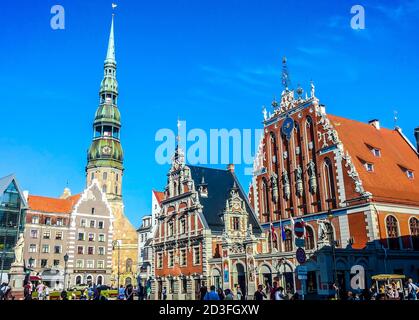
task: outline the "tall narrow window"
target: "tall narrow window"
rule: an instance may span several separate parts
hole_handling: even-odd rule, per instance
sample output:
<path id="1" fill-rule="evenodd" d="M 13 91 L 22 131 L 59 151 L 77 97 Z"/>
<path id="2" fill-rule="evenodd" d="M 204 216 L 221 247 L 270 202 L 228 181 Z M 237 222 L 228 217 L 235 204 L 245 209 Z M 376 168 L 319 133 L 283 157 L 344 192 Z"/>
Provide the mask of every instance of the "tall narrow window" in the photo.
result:
<path id="1" fill-rule="evenodd" d="M 386 221 L 387 237 L 388 247 L 389 249 L 398 250 L 400 249 L 399 233 L 397 220 L 394 216 L 390 215 L 386 218 Z"/>
<path id="2" fill-rule="evenodd" d="M 333 171 L 333 165 L 329 158 L 325 158 L 324 163 L 325 185 L 325 191 L 326 191 L 325 196 L 326 202 L 330 205 L 328 206 L 331 210 L 332 209 L 336 208 L 336 194 L 334 178 Z"/>
<path id="3" fill-rule="evenodd" d="M 263 178 L 262 181 L 261 200 L 262 210 L 262 214 L 264 218 L 263 220 L 266 222 L 269 222 L 270 220 L 269 199 L 268 195 L 269 193 L 268 184 L 265 178 Z"/>
<path id="4" fill-rule="evenodd" d="M 409 222 L 410 231 L 412 243 L 413 250 L 419 250 L 419 221 L 417 218 L 413 217 L 412 217 Z"/>
<path id="5" fill-rule="evenodd" d="M 104 172 L 103 175 L 103 180 L 107 180 L 107 172 Z"/>
<path id="6" fill-rule="evenodd" d="M 236 232 L 237 231 L 240 229 L 240 218 L 238 217 L 233 217 L 233 228 Z"/>
<path id="7" fill-rule="evenodd" d="M 307 226 L 305 228 L 305 247 L 307 250 L 311 250 L 314 249 L 315 245 L 314 238 L 314 233 L 312 228 Z"/>
<path id="8" fill-rule="evenodd" d="M 285 251 L 288 252 L 289 252 L 293 250 L 292 241 L 292 231 L 288 229 L 285 232 L 285 239 L 284 243 Z"/>

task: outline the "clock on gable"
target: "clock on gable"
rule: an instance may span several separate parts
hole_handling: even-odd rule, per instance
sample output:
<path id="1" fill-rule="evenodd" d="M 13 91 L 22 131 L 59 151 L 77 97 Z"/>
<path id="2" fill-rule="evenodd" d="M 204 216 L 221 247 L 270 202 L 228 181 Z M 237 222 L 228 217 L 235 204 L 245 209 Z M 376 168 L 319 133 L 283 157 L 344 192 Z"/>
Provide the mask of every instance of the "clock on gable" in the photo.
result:
<path id="1" fill-rule="evenodd" d="M 291 136 L 292 132 L 292 131 L 294 128 L 294 122 L 292 118 L 288 116 L 284 119 L 284 121 L 281 128 L 282 133 L 286 136 L 287 140 L 289 140 Z"/>

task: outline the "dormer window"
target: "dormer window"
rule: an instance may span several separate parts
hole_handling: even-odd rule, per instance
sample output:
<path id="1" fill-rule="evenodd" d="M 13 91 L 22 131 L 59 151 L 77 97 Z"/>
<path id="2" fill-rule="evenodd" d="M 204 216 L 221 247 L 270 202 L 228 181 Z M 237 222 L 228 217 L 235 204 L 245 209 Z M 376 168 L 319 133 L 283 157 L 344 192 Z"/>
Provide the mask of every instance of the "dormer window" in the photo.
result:
<path id="1" fill-rule="evenodd" d="M 400 169 L 406 174 L 407 178 L 412 180 L 413 178 L 414 180 L 414 174 L 413 170 L 409 169 L 408 169 L 405 167 L 401 165 L 399 165 Z"/>
<path id="2" fill-rule="evenodd" d="M 374 165 L 371 163 L 366 162 L 364 165 L 367 171 L 370 172 L 374 172 Z"/>
<path id="3" fill-rule="evenodd" d="M 371 149 L 371 150 L 375 157 L 381 157 L 381 153 L 380 149 L 374 148 Z"/>
<path id="4" fill-rule="evenodd" d="M 406 170 L 407 177 L 410 179 L 414 179 L 414 172 L 411 170 Z"/>

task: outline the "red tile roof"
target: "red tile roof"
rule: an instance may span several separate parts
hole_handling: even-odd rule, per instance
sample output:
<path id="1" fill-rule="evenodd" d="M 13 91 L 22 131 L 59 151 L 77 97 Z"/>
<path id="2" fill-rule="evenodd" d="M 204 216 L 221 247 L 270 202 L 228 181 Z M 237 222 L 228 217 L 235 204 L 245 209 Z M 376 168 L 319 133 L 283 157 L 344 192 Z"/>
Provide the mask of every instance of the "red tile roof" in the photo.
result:
<path id="1" fill-rule="evenodd" d="M 78 194 L 65 199 L 53 198 L 33 195 L 29 195 L 28 199 L 29 209 L 35 211 L 43 212 L 48 213 L 71 213 L 74 206 L 80 198 L 82 194 Z"/>
<path id="2" fill-rule="evenodd" d="M 372 193 L 375 200 L 396 203 L 401 203 L 419 205 L 419 159 L 417 153 L 405 139 L 399 131 L 384 128 L 376 129 L 372 125 L 332 115 L 328 115 L 344 146 L 345 152 L 348 151 L 360 177 L 365 190 Z M 368 172 L 363 165 L 363 161 L 374 164 L 374 172 Z M 406 172 L 403 168 L 414 171 L 414 179 L 408 179 Z M 380 150 L 380 156 L 376 157 L 371 151 L 371 147 L 376 148 Z"/>
<path id="3" fill-rule="evenodd" d="M 161 203 L 165 198 L 164 192 L 161 192 L 153 190 L 153 192 L 156 198 L 159 203 L 160 205 Z"/>

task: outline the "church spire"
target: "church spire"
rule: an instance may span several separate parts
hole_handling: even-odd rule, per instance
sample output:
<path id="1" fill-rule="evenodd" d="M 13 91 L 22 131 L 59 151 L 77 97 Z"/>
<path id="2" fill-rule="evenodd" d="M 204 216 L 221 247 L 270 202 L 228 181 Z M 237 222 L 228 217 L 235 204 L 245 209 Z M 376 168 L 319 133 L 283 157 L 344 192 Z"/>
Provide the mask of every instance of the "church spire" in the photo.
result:
<path id="1" fill-rule="evenodd" d="M 114 15 L 113 13 L 109 36 L 109 40 L 106 57 L 104 64 L 104 76 L 100 86 L 99 97 L 99 104 L 94 118 L 93 127 L 93 138 L 89 149 L 87 158 L 88 162 L 86 167 L 87 177 L 87 185 L 90 185 L 93 179 L 97 179 L 101 185 L 103 192 L 107 194 L 108 199 L 120 199 L 122 195 L 121 186 L 122 188 L 123 160 L 123 151 L 120 140 L 121 121 L 121 117 L 118 105 L 118 84 L 116 76 L 117 66 L 115 56 L 114 25 Z"/>
<path id="2" fill-rule="evenodd" d="M 105 64 L 116 64 L 115 51 L 114 31 L 114 18 L 115 14 L 112 14 L 112 19 L 110 33 L 109 37 L 107 55 L 105 60 Z"/>

